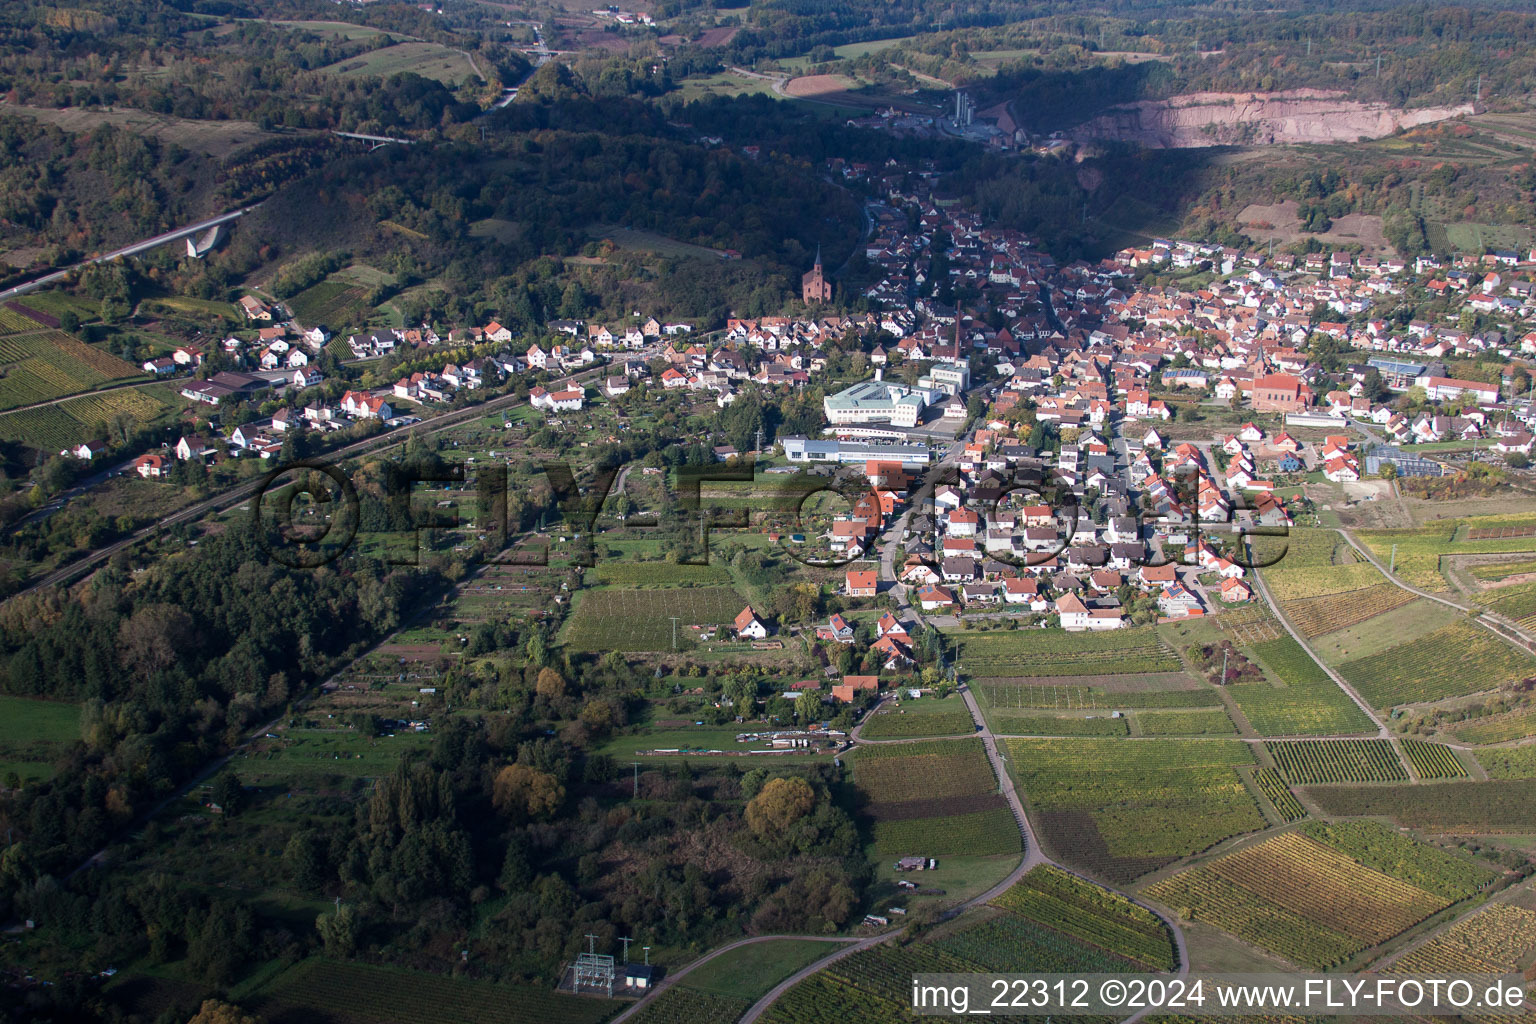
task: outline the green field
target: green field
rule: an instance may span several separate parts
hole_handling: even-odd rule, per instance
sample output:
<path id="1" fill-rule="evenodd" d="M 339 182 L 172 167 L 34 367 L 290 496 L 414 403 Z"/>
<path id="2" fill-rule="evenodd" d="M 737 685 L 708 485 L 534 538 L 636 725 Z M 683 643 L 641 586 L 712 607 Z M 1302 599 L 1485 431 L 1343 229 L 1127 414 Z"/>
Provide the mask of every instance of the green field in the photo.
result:
<path id="1" fill-rule="evenodd" d="M 1536 744 L 1515 747 L 1492 749 L 1477 752 L 1476 758 L 1492 779 L 1513 779 L 1536 778 Z"/>
<path id="2" fill-rule="evenodd" d="M 54 762 L 64 755 L 72 743 L 80 738 L 80 709 L 77 705 L 0 694 L 0 785 L 4 785 L 5 775 L 14 771 L 23 780 L 43 779 L 52 776 Z"/>
<path id="3" fill-rule="evenodd" d="M 1138 711 L 1133 715 L 1140 734 L 1151 736 L 1234 735 L 1238 730 L 1224 709 L 1214 708 L 1199 710 L 1160 711 Z"/>
<path id="4" fill-rule="evenodd" d="M 1080 677 L 1084 684 L 1054 682 L 1057 677 L 1024 677 L 1015 679 L 978 679 L 971 685 L 983 706 L 992 709 L 1120 710 L 1140 708 L 1187 708 L 1216 706 L 1221 700 L 1208 688 L 1157 690 L 1115 690 L 1087 685 L 1087 681 L 1099 677 Z"/>
<path id="5" fill-rule="evenodd" d="M 972 734 L 976 725 L 960 697 L 953 696 L 945 700 L 926 698 L 898 702 L 888 701 L 878 710 L 866 718 L 859 734 L 862 738 L 877 739 Z"/>
<path id="6" fill-rule="evenodd" d="M 1001 806 L 979 811 L 905 820 L 877 820 L 873 826 L 873 843 L 876 854 L 885 859 L 917 855 L 933 857 L 1001 855 L 1019 853 L 1022 842 L 1021 834 L 1010 810 Z"/>
<path id="7" fill-rule="evenodd" d="M 406 753 L 430 748 L 430 736 L 426 734 L 404 733 L 392 736 L 367 737 L 354 730 L 289 728 L 280 733 L 277 740 L 265 741 L 240 762 L 239 770 L 255 784 L 271 779 L 315 781 L 318 777 L 328 775 L 346 778 L 376 778 L 389 774 Z"/>
<path id="8" fill-rule="evenodd" d="M 1419 599 L 1384 613 L 1330 633 L 1326 636 L 1310 638 L 1309 645 L 1325 663 L 1336 666 L 1342 662 L 1357 660 L 1380 654 L 1402 643 L 1405 638 L 1431 633 L 1455 623 L 1460 613 L 1435 601 Z M 1354 600 L 1355 594 L 1328 599 L 1337 603 L 1346 604 Z M 1400 588 L 1392 587 L 1400 594 Z"/>
<path id="9" fill-rule="evenodd" d="M 1129 733 L 1128 719 L 1124 717 L 1092 716 L 1088 717 L 1021 714 L 1004 711 L 994 711 L 988 716 L 994 732 L 1019 735 L 1064 736 L 1073 735 L 1096 736 L 1123 736 Z"/>
<path id="10" fill-rule="evenodd" d="M 439 44 L 422 42 L 406 42 L 387 47 L 319 69 L 320 73 L 341 75 L 350 77 L 365 76 L 387 77 L 401 73 L 412 73 L 452 86 L 480 77 L 468 59 L 462 53 Z"/>
<path id="11" fill-rule="evenodd" d="M 980 739 L 956 739 L 860 747 L 850 758 L 854 783 L 863 800 L 859 815 L 870 825 L 875 851 L 883 859 L 910 855 L 943 856 L 1017 853 L 1021 843 L 1020 832 L 1002 795 Z"/>
<path id="12" fill-rule="evenodd" d="M 736 591 L 726 587 L 693 587 L 641 591 L 633 589 L 594 589 L 576 594 L 574 611 L 562 634 L 562 641 L 572 649 L 588 651 L 663 652 L 673 650 L 674 626 L 670 617 L 676 616 L 677 649 L 693 645 L 694 625 L 728 627 L 747 604 Z"/>
<path id="13" fill-rule="evenodd" d="M 781 939 L 748 945 L 723 954 L 687 974 L 676 986 L 728 1000 L 754 1001 L 783 979 L 803 967 L 835 952 L 839 947 L 838 943 L 801 939 Z"/>
<path id="14" fill-rule="evenodd" d="M 1253 763 L 1253 754 L 1246 743 L 1221 740 L 1012 739 L 1005 741 L 1018 786 L 1038 814 L 1041 835 L 1061 858 L 1111 881 L 1126 882 L 1233 835 L 1262 828 L 1266 822 L 1236 768 Z"/>
<path id="15" fill-rule="evenodd" d="M 706 565 L 691 565 L 668 562 L 632 562 L 611 560 L 602 562 L 596 568 L 597 580 L 604 585 L 632 587 L 662 587 L 711 585 L 728 587 L 732 579 L 726 566 L 712 562 Z"/>

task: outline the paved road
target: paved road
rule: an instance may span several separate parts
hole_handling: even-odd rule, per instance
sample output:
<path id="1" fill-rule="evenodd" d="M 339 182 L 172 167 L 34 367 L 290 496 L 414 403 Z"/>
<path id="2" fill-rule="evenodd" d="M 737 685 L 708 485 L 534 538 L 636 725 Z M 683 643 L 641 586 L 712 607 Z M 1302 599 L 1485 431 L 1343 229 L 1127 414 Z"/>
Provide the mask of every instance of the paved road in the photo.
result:
<path id="1" fill-rule="evenodd" d="M 260 203 L 212 218 L 117 249 L 105 254 L 0 291 L 0 300 L 12 298 L 46 286 L 62 279 L 75 270 L 85 266 L 110 262 L 119 258 L 135 255 L 163 244 L 196 234 L 214 226 L 230 222 L 257 208 Z"/>

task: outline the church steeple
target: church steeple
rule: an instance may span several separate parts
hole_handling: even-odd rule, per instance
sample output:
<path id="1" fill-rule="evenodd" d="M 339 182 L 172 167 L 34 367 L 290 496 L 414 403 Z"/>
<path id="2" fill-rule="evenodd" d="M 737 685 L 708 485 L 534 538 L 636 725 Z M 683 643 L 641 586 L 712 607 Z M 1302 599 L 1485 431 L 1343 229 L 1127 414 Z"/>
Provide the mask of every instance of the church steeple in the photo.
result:
<path id="1" fill-rule="evenodd" d="M 827 280 L 823 269 L 820 245 L 818 244 L 813 267 L 802 276 L 802 298 L 806 304 L 823 303 L 829 302 L 832 297 L 832 283 Z"/>

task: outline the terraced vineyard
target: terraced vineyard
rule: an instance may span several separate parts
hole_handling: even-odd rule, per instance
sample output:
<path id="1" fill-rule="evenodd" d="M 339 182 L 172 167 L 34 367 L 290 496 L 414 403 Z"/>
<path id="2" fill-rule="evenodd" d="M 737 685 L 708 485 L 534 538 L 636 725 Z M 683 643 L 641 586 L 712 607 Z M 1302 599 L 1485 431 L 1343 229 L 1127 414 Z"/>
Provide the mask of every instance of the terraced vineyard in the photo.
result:
<path id="1" fill-rule="evenodd" d="M 1288 612 L 1293 603 L 1335 594 L 1365 590 L 1387 582 L 1371 564 L 1360 560 L 1342 537 L 1332 530 L 1296 529 L 1287 536 L 1285 554 L 1277 563 L 1259 570 L 1273 598 Z"/>
<path id="2" fill-rule="evenodd" d="M 1290 822 L 1305 817 L 1307 813 L 1304 807 L 1286 785 L 1277 771 L 1266 766 L 1258 766 L 1253 769 L 1254 779 L 1260 790 L 1272 804 L 1283 821 Z"/>
<path id="3" fill-rule="evenodd" d="M 1329 816 L 1382 816 L 1408 827 L 1441 834 L 1523 834 L 1531 832 L 1530 808 L 1536 805 L 1536 778 L 1488 781 L 1451 781 L 1429 786 L 1342 786 L 1308 789 L 1306 795 Z"/>
<path id="4" fill-rule="evenodd" d="M 1073 735 L 1094 736 L 1125 736 L 1129 731 L 1127 718 L 1093 717 L 1062 717 L 1042 715 L 1021 715 L 999 712 L 991 716 L 992 726 L 995 732 L 1007 734 L 1055 736 Z"/>
<path id="5" fill-rule="evenodd" d="M 43 334 L 5 341 L 4 355 L 9 357 L 22 356 L 11 362 L 0 381 L 0 409 L 32 404 L 81 392 L 108 382 L 142 376 L 139 369 L 115 356 L 86 344 L 61 331 L 50 331 Z"/>
<path id="6" fill-rule="evenodd" d="M 1432 976 L 1475 973 L 1508 974 L 1518 970 L 1536 947 L 1536 911 L 1505 904 L 1493 904 L 1455 924 L 1426 943 L 1404 955 L 1385 970 L 1389 972 Z"/>
<path id="7" fill-rule="evenodd" d="M 1449 747 L 1414 739 L 1405 739 L 1400 742 L 1415 774 L 1421 779 L 1430 780 L 1464 778 L 1468 775 L 1466 769 Z"/>
<path id="8" fill-rule="evenodd" d="M 978 856 L 1019 853 L 1023 838 L 1012 813 L 999 799 L 997 805 L 986 810 L 903 820 L 876 820 L 872 828 L 875 851 L 883 859 L 920 855 L 937 857 L 954 856 Z"/>
<path id="9" fill-rule="evenodd" d="M 0 305 L 0 333 L 15 333 L 38 330 L 43 326 L 20 313 L 15 311 L 4 305 Z M 0 354 L 0 360 L 4 360 L 4 356 Z"/>
<path id="10" fill-rule="evenodd" d="M 1126 882 L 1232 835 L 1263 828 L 1266 822 L 1236 768 L 1253 763 L 1253 754 L 1245 743 L 1221 740 L 1013 739 L 1005 741 L 1019 788 L 1037 811 L 1041 833 L 1061 859 L 1111 881 Z"/>
<path id="11" fill-rule="evenodd" d="M 1288 686 L 1311 685 L 1331 681 L 1323 669 L 1290 634 L 1282 634 L 1271 640 L 1256 644 L 1251 647 L 1252 653 L 1282 681 Z"/>
<path id="12" fill-rule="evenodd" d="M 1477 579 L 1485 581 L 1498 581 L 1517 575 L 1536 574 L 1536 559 L 1518 559 L 1518 560 L 1481 563 L 1470 566 L 1467 571 Z"/>
<path id="13" fill-rule="evenodd" d="M 998 791 L 997 781 L 979 738 L 861 747 L 851 758 L 854 783 L 868 800 L 860 815 L 870 823 L 875 847 L 879 857 L 914 855 L 941 856 L 1017 853 L 1022 843 L 1020 832 L 1004 797 Z"/>
<path id="14" fill-rule="evenodd" d="M 1224 709 L 1214 708 L 1201 710 L 1175 711 L 1140 711 L 1136 713 L 1135 720 L 1142 734 L 1152 736 L 1234 735 L 1238 730 Z"/>
<path id="15" fill-rule="evenodd" d="M 887 709 L 867 718 L 859 734 L 862 738 L 875 739 L 955 735 L 973 733 L 975 723 L 968 711 L 962 710 L 929 711 L 904 714 Z"/>
<path id="16" fill-rule="evenodd" d="M 1375 731 L 1375 724 L 1290 635 L 1283 633 L 1269 640 L 1252 644 L 1247 651 L 1285 685 L 1277 687 L 1266 684 L 1242 684 L 1230 686 L 1228 692 L 1256 730 L 1263 736 L 1338 735 Z"/>
<path id="17" fill-rule="evenodd" d="M 974 923 L 936 930 L 919 941 L 905 945 L 879 945 L 854 954 L 809 977 L 777 1000 L 761 1019 L 766 1024 L 902 1024 L 911 1020 L 911 985 L 913 974 L 1041 971 L 1064 972 L 1123 972 L 1172 967 L 1172 940 L 1156 916 L 1120 897 L 1052 868 L 1038 868 L 995 902 L 992 916 Z M 1114 1024 L 1110 1018 L 1089 1018 L 1082 1024 Z"/>
<path id="18" fill-rule="evenodd" d="M 1382 579 L 1382 581 L 1350 593 L 1346 601 L 1333 594 L 1288 602 L 1282 605 L 1285 617 L 1308 638 L 1319 636 L 1360 623 L 1415 600 L 1412 593 Z"/>
<path id="19" fill-rule="evenodd" d="M 1472 531 L 1488 530 L 1517 521 L 1519 517 L 1503 516 L 1449 521 L 1411 530 L 1356 531 L 1355 537 L 1386 565 L 1393 556 L 1392 549 L 1396 546 L 1395 575 L 1406 583 L 1431 592 L 1452 590 L 1443 573 L 1441 561 L 1444 555 L 1515 553 L 1536 551 L 1536 537 L 1529 535 L 1506 537 L 1483 536 Z"/>
<path id="20" fill-rule="evenodd" d="M 850 759 L 855 784 L 868 795 L 871 803 L 878 804 L 941 799 L 995 792 L 997 783 L 980 738 L 860 747 Z"/>
<path id="21" fill-rule="evenodd" d="M 1059 631 L 1025 630 L 954 634 L 958 646 L 957 663 L 971 677 L 1016 677 L 1175 672 L 1183 667 L 1176 653 L 1150 628 L 1112 630 L 1101 633 L 1063 633 Z"/>
<path id="22" fill-rule="evenodd" d="M 1156 970 L 1172 970 L 1176 959 L 1167 928 L 1155 914 L 1123 897 L 1053 866 L 1037 867 L 991 903 L 1029 919 Z"/>
<path id="23" fill-rule="evenodd" d="M 1293 685 L 1282 688 L 1261 684 L 1230 686 L 1228 692 L 1257 732 L 1263 736 L 1331 736 L 1376 732 L 1376 726 L 1360 707 L 1330 679 L 1319 683 Z"/>
<path id="24" fill-rule="evenodd" d="M 1282 777 L 1289 785 L 1304 785 L 1326 783 L 1408 781 L 1408 776 L 1390 741 L 1374 738 L 1370 740 L 1316 740 L 1266 744 L 1266 748 Z"/>
<path id="25" fill-rule="evenodd" d="M 966 959 L 986 971 L 1005 972 L 1018 970 L 1122 972 L 1138 968 L 1132 961 L 1088 946 L 1062 933 L 1016 913 L 1000 913 L 995 917 L 957 930 L 934 941 L 933 945 L 941 951 Z"/>
<path id="26" fill-rule="evenodd" d="M 1461 741 L 1472 744 L 1487 744 L 1504 742 L 1536 735 L 1536 706 L 1516 709 L 1500 715 L 1470 719 L 1451 727 L 1454 736 Z"/>
<path id="27" fill-rule="evenodd" d="M 1422 889 L 1358 864 L 1345 855 L 1294 831 L 1167 878 L 1146 890 L 1149 897 L 1175 909 L 1186 920 L 1203 921 L 1304 967 L 1327 969 L 1425 919 L 1446 904 Z"/>
<path id="28" fill-rule="evenodd" d="M 742 999 L 729 999 L 680 986 L 673 986 L 630 1019 L 636 1024 L 733 1024 L 751 1005 L 749 1001 Z"/>
<path id="29" fill-rule="evenodd" d="M 1113 691 L 1086 685 L 1058 684 L 1034 684 L 1027 679 L 1017 680 L 992 678 L 973 681 L 972 688 L 986 708 L 1003 708 L 1074 710 L 1111 710 L 1118 709 L 1208 707 L 1219 703 L 1219 698 L 1208 689 L 1148 690 L 1142 691 Z"/>
<path id="30" fill-rule="evenodd" d="M 107 426 L 120 414 L 127 414 L 138 426 L 150 422 L 164 414 L 167 407 L 140 388 L 126 388 L 77 397 L 39 408 L 0 414 L 0 439 L 17 441 L 43 452 L 55 452 L 105 435 Z"/>
<path id="31" fill-rule="evenodd" d="M 1536 582 L 1503 587 L 1478 594 L 1476 600 L 1487 609 L 1514 621 L 1524 627 L 1536 627 Z"/>
<path id="32" fill-rule="evenodd" d="M 1369 821 L 1331 823 L 1310 822 L 1300 827 L 1304 835 L 1338 850 L 1368 867 L 1396 876 L 1449 902 L 1455 902 L 1477 893 L 1496 877 L 1496 871 L 1489 866 L 1410 838 L 1379 822 Z"/>
<path id="33" fill-rule="evenodd" d="M 1289 832 L 1163 880 L 1147 890 L 1149 896 L 1177 910 L 1182 917 L 1211 924 L 1307 968 L 1324 969 L 1338 965 L 1356 953 L 1387 940 L 1448 905 L 1451 900 L 1357 860 L 1334 844 L 1327 828 L 1308 828 L 1308 834 Z M 1447 856 L 1417 843 L 1419 854 Z"/>
<path id="34" fill-rule="evenodd" d="M 1536 661 L 1488 631 L 1461 619 L 1443 628 L 1418 636 L 1376 654 L 1342 663 L 1336 668 L 1372 706 L 1385 709 L 1400 704 L 1435 700 L 1494 689 L 1536 673 Z"/>

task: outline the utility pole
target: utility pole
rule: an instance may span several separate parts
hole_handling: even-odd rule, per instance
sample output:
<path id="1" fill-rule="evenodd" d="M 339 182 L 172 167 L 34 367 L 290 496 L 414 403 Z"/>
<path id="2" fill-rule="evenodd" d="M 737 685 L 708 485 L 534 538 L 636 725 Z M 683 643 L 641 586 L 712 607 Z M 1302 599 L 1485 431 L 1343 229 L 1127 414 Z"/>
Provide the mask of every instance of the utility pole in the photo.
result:
<path id="1" fill-rule="evenodd" d="M 643 946 L 644 956 L 644 962 L 648 967 L 649 960 L 648 960 L 649 946 Z"/>
<path id="2" fill-rule="evenodd" d="M 1221 678 L 1221 684 L 1225 685 L 1227 681 L 1228 660 L 1229 648 L 1223 647 L 1223 662 Z"/>
<path id="3" fill-rule="evenodd" d="M 1476 101 L 1480 103 L 1481 97 L 1481 85 L 1482 75 L 1480 72 L 1477 79 L 1476 94 Z"/>
<path id="4" fill-rule="evenodd" d="M 633 789 L 632 796 L 637 797 L 638 795 L 638 769 L 642 764 L 638 762 L 631 762 L 633 769 Z"/>
<path id="5" fill-rule="evenodd" d="M 672 625 L 672 649 L 675 653 L 677 649 L 677 624 L 680 618 L 676 616 L 670 617 Z"/>
<path id="6" fill-rule="evenodd" d="M 1382 56 L 1379 52 L 1377 58 L 1376 77 L 1378 80 L 1381 76 L 1381 66 Z"/>
<path id="7" fill-rule="evenodd" d="M 626 964 L 629 962 L 627 951 L 630 943 L 635 940 L 628 937 L 619 937 L 618 940 L 623 944 L 622 963 Z"/>
<path id="8" fill-rule="evenodd" d="M 1395 559 L 1397 547 L 1397 544 L 1392 544 L 1391 557 L 1389 565 L 1389 575 L 1395 574 Z"/>
<path id="9" fill-rule="evenodd" d="M 588 932 L 585 936 L 589 941 L 589 953 L 595 955 L 595 940 L 598 937 Z"/>
<path id="10" fill-rule="evenodd" d="M 1312 54 L 1312 41 L 1309 34 L 1306 39 L 1307 57 L 1310 58 Z"/>

